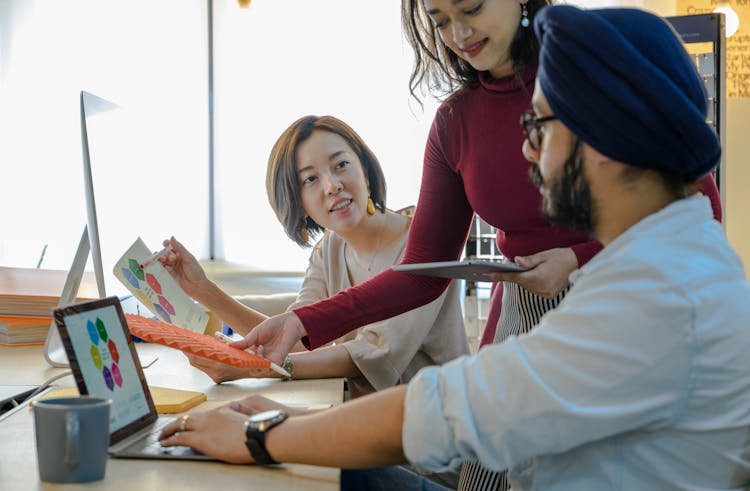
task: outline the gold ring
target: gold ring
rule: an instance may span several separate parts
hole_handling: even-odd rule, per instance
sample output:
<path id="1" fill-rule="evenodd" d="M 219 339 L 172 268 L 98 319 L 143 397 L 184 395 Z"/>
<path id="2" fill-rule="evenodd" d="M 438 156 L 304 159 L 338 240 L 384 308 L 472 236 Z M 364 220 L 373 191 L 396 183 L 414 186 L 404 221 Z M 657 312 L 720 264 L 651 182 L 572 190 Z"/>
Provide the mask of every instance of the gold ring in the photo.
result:
<path id="1" fill-rule="evenodd" d="M 181 418 L 181 420 L 179 426 L 179 431 L 181 432 L 185 432 L 186 430 L 186 424 L 189 417 L 189 415 L 183 415 Z"/>

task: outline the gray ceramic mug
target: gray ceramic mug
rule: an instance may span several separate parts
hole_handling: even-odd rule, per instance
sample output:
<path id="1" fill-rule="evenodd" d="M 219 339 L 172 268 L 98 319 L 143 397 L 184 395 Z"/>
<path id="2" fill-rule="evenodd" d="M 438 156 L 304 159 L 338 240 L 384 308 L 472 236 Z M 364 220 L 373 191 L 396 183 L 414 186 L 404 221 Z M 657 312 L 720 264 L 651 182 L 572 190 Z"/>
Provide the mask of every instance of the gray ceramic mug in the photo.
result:
<path id="1" fill-rule="evenodd" d="M 83 397 L 54 398 L 33 402 L 34 413 L 37 455 L 39 475 L 42 481 L 60 483 L 96 481 L 104 478 L 109 440 L 109 420 L 111 400 L 106 398 L 82 396 Z"/>

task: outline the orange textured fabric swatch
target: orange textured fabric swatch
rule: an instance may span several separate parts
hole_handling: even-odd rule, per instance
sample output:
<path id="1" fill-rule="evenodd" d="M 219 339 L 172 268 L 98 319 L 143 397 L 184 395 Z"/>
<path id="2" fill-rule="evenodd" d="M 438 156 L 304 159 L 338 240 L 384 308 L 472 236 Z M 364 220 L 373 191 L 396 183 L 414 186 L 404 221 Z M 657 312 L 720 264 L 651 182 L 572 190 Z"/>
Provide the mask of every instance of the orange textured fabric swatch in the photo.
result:
<path id="1" fill-rule="evenodd" d="M 129 329 L 133 335 L 148 341 L 174 348 L 179 350 L 240 368 L 270 368 L 271 362 L 264 358 L 230 346 L 224 342 L 215 338 L 159 321 L 132 314 L 125 314 Z"/>

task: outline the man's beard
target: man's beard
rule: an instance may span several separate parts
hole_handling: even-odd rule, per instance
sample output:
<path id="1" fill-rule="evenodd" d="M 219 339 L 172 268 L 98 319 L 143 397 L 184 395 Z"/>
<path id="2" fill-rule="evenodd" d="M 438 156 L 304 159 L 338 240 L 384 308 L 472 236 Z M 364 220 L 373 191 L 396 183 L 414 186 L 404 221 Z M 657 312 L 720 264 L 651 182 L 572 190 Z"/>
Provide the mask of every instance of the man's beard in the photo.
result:
<path id="1" fill-rule="evenodd" d="M 543 184 L 547 191 L 543 196 L 542 209 L 543 216 L 552 223 L 591 233 L 593 229 L 593 220 L 592 203 L 589 183 L 583 172 L 583 160 L 580 148 L 580 140 L 576 139 L 573 149 L 563 165 L 561 176 L 553 176 L 549 183 L 545 183 L 537 163 L 533 162 L 530 169 L 530 173 L 532 181 L 536 187 L 541 189 Z"/>

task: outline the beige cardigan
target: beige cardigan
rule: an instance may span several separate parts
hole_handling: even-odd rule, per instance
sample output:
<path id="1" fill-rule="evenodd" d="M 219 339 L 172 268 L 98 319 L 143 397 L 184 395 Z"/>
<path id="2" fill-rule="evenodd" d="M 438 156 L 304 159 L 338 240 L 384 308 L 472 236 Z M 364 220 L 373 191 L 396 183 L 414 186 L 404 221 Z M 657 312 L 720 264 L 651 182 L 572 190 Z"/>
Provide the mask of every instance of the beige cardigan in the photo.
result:
<path id="1" fill-rule="evenodd" d="M 350 394 L 355 397 L 407 382 L 422 368 L 429 365 L 439 365 L 469 352 L 460 304 L 458 282 L 454 281 L 443 294 L 431 303 L 392 318 L 359 328 L 352 340 L 352 334 L 341 340 L 364 377 L 349 380 Z M 327 298 L 352 286 L 346 256 L 346 242 L 338 235 L 329 230 L 313 249 L 303 283 L 296 301 L 290 306 L 289 310 Z M 396 265 L 404 254 L 408 233 L 402 239 L 390 253 L 394 260 Z M 376 275 L 381 271 L 371 271 L 371 277 Z"/>

